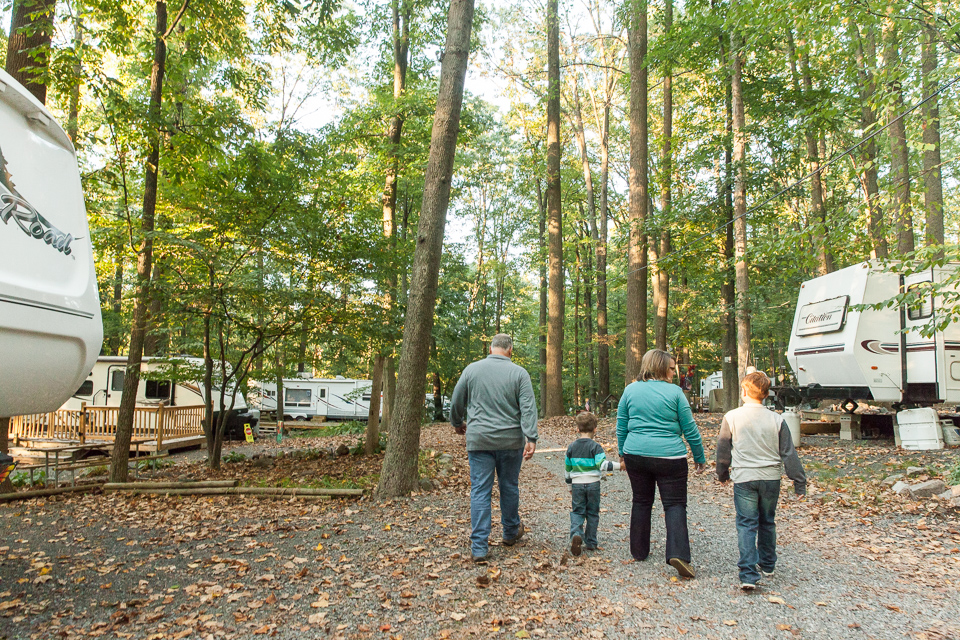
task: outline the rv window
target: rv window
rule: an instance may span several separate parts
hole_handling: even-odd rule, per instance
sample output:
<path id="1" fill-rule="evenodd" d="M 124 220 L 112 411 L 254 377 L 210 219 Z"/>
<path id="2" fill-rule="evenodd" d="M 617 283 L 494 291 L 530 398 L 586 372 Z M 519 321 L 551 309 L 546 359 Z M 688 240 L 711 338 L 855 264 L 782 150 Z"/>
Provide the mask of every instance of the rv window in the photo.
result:
<path id="1" fill-rule="evenodd" d="M 309 407 L 311 403 L 311 391 L 308 389 L 285 389 L 285 406 Z"/>
<path id="2" fill-rule="evenodd" d="M 364 393 L 360 399 L 364 402 L 370 402 L 371 398 L 371 394 L 369 393 Z"/>
<path id="3" fill-rule="evenodd" d="M 919 298 L 919 304 L 916 306 L 911 305 L 907 310 L 909 320 L 922 320 L 933 316 L 933 296 L 928 294 L 924 295 L 918 290 L 922 288 L 928 290 L 931 284 L 929 281 L 914 283 L 908 287 L 908 292 L 916 293 Z"/>
<path id="4" fill-rule="evenodd" d="M 170 392 L 172 383 L 168 380 L 163 381 L 147 380 L 145 386 L 145 397 L 148 399 L 170 399 Z"/>
<path id="5" fill-rule="evenodd" d="M 322 388 L 320 389 L 319 390 L 319 396 L 322 400 L 322 398 L 326 398 L 326 388 Z"/>
<path id="6" fill-rule="evenodd" d="M 111 383 L 110 387 L 111 391 L 122 391 L 124 385 L 125 371 L 121 369 L 112 371 L 111 376 Z"/>
<path id="7" fill-rule="evenodd" d="M 77 396 L 90 396 L 93 391 L 93 380 L 85 380 L 81 385 L 74 395 Z"/>

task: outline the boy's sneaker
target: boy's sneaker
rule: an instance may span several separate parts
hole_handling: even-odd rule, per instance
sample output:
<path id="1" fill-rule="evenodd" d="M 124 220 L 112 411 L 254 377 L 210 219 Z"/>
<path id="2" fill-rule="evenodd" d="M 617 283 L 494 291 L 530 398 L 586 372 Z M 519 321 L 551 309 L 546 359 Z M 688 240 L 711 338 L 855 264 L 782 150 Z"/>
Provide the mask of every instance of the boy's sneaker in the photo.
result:
<path id="1" fill-rule="evenodd" d="M 763 577 L 772 577 L 774 574 L 775 570 L 766 571 L 758 566 L 757 568 L 760 573 Z"/>
<path id="2" fill-rule="evenodd" d="M 757 585 L 752 583 L 742 582 L 740 585 L 741 590 L 746 591 L 752 591 L 756 589 Z"/>
<path id="3" fill-rule="evenodd" d="M 679 558 L 669 558 L 669 564 L 676 569 L 679 575 L 686 578 L 695 578 L 695 572 L 691 565 Z"/>
<path id="4" fill-rule="evenodd" d="M 484 565 L 488 564 L 487 556 L 478 556 L 474 555 L 472 558 L 472 563 L 480 565 Z"/>
<path id="5" fill-rule="evenodd" d="M 583 547 L 585 548 L 584 549 L 588 551 L 595 551 L 599 550 L 599 547 L 597 546 L 593 546 L 587 545 Z"/>
<path id="6" fill-rule="evenodd" d="M 578 557 L 582 554 L 582 545 L 583 543 L 581 535 L 574 535 L 571 540 L 570 551 L 573 556 Z"/>
<path id="7" fill-rule="evenodd" d="M 513 537 L 508 539 L 504 539 L 502 543 L 503 545 L 508 547 L 513 546 L 524 536 L 525 532 L 525 527 L 521 521 L 517 534 Z"/>

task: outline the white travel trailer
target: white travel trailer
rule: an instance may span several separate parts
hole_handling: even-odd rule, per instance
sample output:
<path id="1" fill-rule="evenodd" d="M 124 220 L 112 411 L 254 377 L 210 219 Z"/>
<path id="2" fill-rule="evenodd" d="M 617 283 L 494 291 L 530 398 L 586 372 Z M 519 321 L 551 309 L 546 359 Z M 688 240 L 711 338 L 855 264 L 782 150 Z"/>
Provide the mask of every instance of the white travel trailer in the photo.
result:
<path id="1" fill-rule="evenodd" d="M 104 406 L 113 407 L 120 405 L 126 370 L 127 358 L 118 356 L 101 356 L 97 360 L 89 374 L 76 391 L 60 408 L 67 410 L 79 410 L 83 404 L 90 407 Z M 201 407 L 205 404 L 203 383 L 197 382 L 147 379 L 141 378 L 138 389 L 136 407 L 156 407 L 162 403 L 168 407 Z M 232 413 L 227 421 L 227 434 L 242 438 L 245 424 L 250 424 L 253 429 L 257 426 L 260 414 L 258 410 L 249 408 L 242 393 L 237 392 Z M 202 365 L 202 360 L 195 358 L 170 359 L 145 357 L 141 369 L 144 373 L 166 371 L 178 360 L 194 369 Z M 219 415 L 219 389 L 215 389 L 213 394 L 214 416 Z"/>
<path id="2" fill-rule="evenodd" d="M 333 379 L 315 378 L 292 378 L 283 380 L 284 407 L 283 412 L 285 419 L 308 420 L 315 416 L 333 420 L 366 420 L 368 416 L 372 384 L 371 380 L 361 380 L 338 377 Z M 264 382 L 259 384 L 260 390 L 260 407 L 262 412 L 277 412 L 277 383 Z"/>
<path id="3" fill-rule="evenodd" d="M 715 389 L 723 389 L 723 377 L 721 371 L 717 371 L 710 374 L 701 380 L 700 395 L 703 398 L 709 398 L 711 391 Z"/>
<path id="4" fill-rule="evenodd" d="M 0 416 L 4 417 L 56 410 L 84 380 L 99 353 L 102 340 L 102 322 L 91 243 L 76 157 L 71 141 L 44 106 L 7 74 L 0 70 L 0 248 Z"/>
<path id="5" fill-rule="evenodd" d="M 853 305 L 878 303 L 891 299 L 900 292 L 922 289 L 925 283 L 945 282 L 960 266 L 952 264 L 907 276 L 884 270 L 877 262 L 864 262 L 803 283 L 799 296 L 787 356 L 796 375 L 801 397 L 813 399 L 862 400 L 893 403 L 895 408 L 925 406 L 943 402 L 960 402 L 960 324 L 951 324 L 928 339 L 919 332 L 936 313 L 942 302 L 939 296 L 927 296 L 919 309 L 901 308 L 855 311 Z"/>

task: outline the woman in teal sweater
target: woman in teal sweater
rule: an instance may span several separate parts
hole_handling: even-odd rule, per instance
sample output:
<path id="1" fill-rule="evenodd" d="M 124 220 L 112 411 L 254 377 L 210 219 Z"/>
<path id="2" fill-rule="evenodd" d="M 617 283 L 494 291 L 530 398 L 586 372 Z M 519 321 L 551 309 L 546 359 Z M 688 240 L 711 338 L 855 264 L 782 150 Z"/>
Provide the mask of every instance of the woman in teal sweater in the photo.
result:
<path id="1" fill-rule="evenodd" d="M 692 567 L 686 516 L 688 467 L 685 441 L 690 446 L 698 473 L 705 469 L 705 457 L 701 437 L 688 403 L 680 387 L 672 383 L 677 364 L 671 355 L 655 348 L 643 356 L 639 378 L 625 389 L 618 407 L 617 431 L 618 449 L 630 479 L 633 494 L 630 535 L 630 550 L 634 559 L 641 562 L 648 557 L 650 548 L 651 518 L 655 488 L 658 488 L 665 515 L 666 535 L 666 560 L 681 576 L 692 578 L 696 575 Z"/>

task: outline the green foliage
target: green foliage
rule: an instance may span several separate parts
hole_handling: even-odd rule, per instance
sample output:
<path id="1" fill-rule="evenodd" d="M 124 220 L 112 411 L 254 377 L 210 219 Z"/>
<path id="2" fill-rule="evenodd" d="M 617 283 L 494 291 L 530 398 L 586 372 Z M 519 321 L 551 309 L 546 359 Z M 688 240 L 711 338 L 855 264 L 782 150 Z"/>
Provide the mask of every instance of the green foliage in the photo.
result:
<path id="1" fill-rule="evenodd" d="M 22 487 L 31 484 L 31 477 L 30 472 L 25 471 L 21 472 L 14 471 L 8 478 L 14 487 Z M 32 478 L 32 484 L 46 484 L 46 472 L 44 471 L 34 470 Z"/>
<path id="2" fill-rule="evenodd" d="M 247 457 L 246 455 L 238 451 L 233 450 L 229 452 L 226 456 L 223 456 L 222 461 L 226 463 L 233 463 L 246 461 Z"/>
<path id="3" fill-rule="evenodd" d="M 954 465 L 949 471 L 946 476 L 949 485 L 953 486 L 960 485 L 960 461 L 957 461 Z"/>
<path id="4" fill-rule="evenodd" d="M 356 420 L 351 420 L 327 425 L 318 430 L 321 436 L 352 435 L 357 435 L 365 433 L 366 429 L 366 423 Z"/>
<path id="5" fill-rule="evenodd" d="M 373 452 L 374 455 L 381 453 L 386 450 L 388 438 L 388 434 L 380 431 L 378 442 Z M 353 455 L 365 455 L 365 438 L 360 438 L 354 448 L 349 451 Z"/>
<path id="6" fill-rule="evenodd" d="M 154 458 L 148 460 L 138 461 L 136 464 L 138 471 L 154 471 L 173 466 L 175 464 L 172 460 L 161 458 Z"/>

